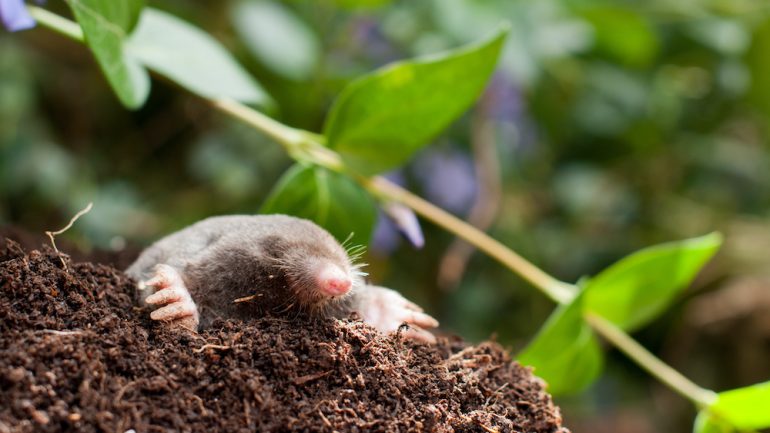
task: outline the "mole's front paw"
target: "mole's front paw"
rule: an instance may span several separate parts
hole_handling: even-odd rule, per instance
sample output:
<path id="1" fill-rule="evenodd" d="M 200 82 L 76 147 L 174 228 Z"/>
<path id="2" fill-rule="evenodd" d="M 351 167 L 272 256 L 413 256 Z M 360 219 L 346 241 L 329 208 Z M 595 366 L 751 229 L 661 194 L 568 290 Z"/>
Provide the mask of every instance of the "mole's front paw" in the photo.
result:
<path id="1" fill-rule="evenodd" d="M 159 320 L 173 323 L 194 331 L 198 328 L 199 316 L 198 310 L 178 271 L 169 265 L 160 264 L 156 266 L 154 276 L 148 280 L 139 283 L 140 290 L 146 290 L 148 286 L 154 288 L 155 292 L 144 299 L 147 304 L 162 306 L 153 311 L 150 316 L 153 320 Z"/>
<path id="2" fill-rule="evenodd" d="M 435 336 L 425 329 L 435 328 L 439 325 L 438 321 L 429 315 L 424 313 L 420 307 L 405 298 L 397 292 L 383 287 L 369 286 L 364 290 L 368 291 L 365 302 L 359 307 L 360 313 L 366 323 L 385 333 L 395 332 L 405 323 L 410 327 L 401 334 L 410 338 L 431 343 L 435 342 Z"/>

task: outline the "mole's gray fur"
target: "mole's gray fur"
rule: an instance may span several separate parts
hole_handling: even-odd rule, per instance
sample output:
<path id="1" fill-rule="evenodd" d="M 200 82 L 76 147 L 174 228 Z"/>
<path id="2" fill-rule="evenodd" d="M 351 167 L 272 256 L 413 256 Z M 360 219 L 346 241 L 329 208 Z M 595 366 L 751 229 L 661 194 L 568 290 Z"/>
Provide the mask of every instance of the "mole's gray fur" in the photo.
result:
<path id="1" fill-rule="evenodd" d="M 167 264 L 179 272 L 200 314 L 201 325 L 205 327 L 216 317 L 250 318 L 267 312 L 282 313 L 290 311 L 336 317 L 346 317 L 367 296 L 362 290 L 365 284 L 357 266 L 352 263 L 345 249 L 327 232 L 310 221 L 283 215 L 238 215 L 208 218 L 161 239 L 146 249 L 125 272 L 139 282 L 151 278 L 157 264 Z M 320 295 L 314 291 L 312 270 L 318 261 L 327 261 L 338 266 L 352 278 L 352 288 L 347 295 L 332 299 Z M 248 301 L 235 303 L 236 299 L 251 297 Z M 149 292 L 140 294 L 142 301 L 149 295 Z"/>

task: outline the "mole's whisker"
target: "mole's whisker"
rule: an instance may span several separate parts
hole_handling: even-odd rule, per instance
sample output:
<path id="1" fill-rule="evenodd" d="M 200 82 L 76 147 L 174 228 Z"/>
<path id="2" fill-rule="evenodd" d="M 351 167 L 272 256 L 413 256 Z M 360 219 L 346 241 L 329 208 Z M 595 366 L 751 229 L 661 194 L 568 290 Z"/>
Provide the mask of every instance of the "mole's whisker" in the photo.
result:
<path id="1" fill-rule="evenodd" d="M 352 239 L 355 233 L 351 232 L 349 234 L 341 244 L 341 246 L 347 251 L 349 241 L 350 242 L 352 242 Z"/>

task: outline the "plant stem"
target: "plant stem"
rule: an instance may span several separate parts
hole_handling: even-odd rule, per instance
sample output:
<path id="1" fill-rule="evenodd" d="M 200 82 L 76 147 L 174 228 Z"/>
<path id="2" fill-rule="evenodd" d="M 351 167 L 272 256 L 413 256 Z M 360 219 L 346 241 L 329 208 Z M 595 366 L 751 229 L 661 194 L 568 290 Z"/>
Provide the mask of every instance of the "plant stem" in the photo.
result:
<path id="1" fill-rule="evenodd" d="M 219 98 L 221 99 L 208 100 L 214 107 L 237 118 L 259 130 L 280 144 L 296 159 L 307 159 L 314 163 L 339 172 L 344 171 L 344 165 L 338 154 L 324 146 L 322 142 L 323 137 L 306 131 L 289 127 L 267 116 L 260 112 L 233 100 Z"/>
<path id="2" fill-rule="evenodd" d="M 546 273 L 507 247 L 483 232 L 427 201 L 380 176 L 370 178 L 358 178 L 364 187 L 377 196 L 402 203 L 422 216 L 473 245 L 508 268 L 539 289 L 550 298 L 560 304 L 567 303 L 575 296 L 576 288 L 570 284 L 559 281 Z"/>
<path id="3" fill-rule="evenodd" d="M 654 377 L 682 396 L 691 401 L 700 408 L 707 408 L 716 400 L 716 394 L 695 384 L 690 380 L 655 356 L 631 337 L 609 321 L 597 315 L 589 313 L 583 319 L 598 333 L 604 337 L 641 367 Z"/>
<path id="4" fill-rule="evenodd" d="M 287 126 L 267 116 L 240 103 L 227 99 L 216 99 L 208 101 L 217 109 L 245 122 L 277 142 L 289 151 L 293 151 L 299 144 L 303 140 L 303 136 L 299 130 Z"/>
<path id="5" fill-rule="evenodd" d="M 73 40 L 81 42 L 84 40 L 83 32 L 78 24 L 40 7 L 32 5 L 28 5 L 27 7 L 30 14 L 37 22 L 48 28 Z"/>

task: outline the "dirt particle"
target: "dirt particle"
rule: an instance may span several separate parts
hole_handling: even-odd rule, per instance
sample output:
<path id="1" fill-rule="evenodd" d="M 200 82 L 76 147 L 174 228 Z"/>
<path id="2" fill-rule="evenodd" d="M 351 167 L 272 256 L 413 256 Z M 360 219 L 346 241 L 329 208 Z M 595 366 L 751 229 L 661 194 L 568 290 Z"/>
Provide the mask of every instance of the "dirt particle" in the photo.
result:
<path id="1" fill-rule="evenodd" d="M 24 379 L 24 378 L 26 374 L 26 370 L 23 368 L 13 368 L 7 373 L 6 377 L 8 381 L 14 383 L 19 382 Z"/>

